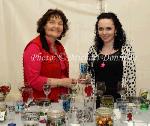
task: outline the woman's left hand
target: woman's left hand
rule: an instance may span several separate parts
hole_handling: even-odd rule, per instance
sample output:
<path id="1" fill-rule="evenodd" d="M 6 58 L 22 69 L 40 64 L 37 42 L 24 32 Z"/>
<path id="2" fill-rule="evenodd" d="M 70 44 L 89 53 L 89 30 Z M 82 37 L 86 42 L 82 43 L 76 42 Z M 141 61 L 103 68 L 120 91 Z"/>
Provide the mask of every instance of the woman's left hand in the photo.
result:
<path id="1" fill-rule="evenodd" d="M 63 86 L 66 87 L 71 87 L 77 83 L 77 80 L 75 79 L 67 78 L 63 78 L 62 81 Z"/>
<path id="2" fill-rule="evenodd" d="M 72 79 L 72 84 L 77 84 L 77 79 Z"/>
<path id="3" fill-rule="evenodd" d="M 86 84 L 91 82 L 91 77 L 88 75 L 87 74 L 85 78 L 81 78 L 81 76 L 78 80 L 78 82 L 82 84 Z"/>

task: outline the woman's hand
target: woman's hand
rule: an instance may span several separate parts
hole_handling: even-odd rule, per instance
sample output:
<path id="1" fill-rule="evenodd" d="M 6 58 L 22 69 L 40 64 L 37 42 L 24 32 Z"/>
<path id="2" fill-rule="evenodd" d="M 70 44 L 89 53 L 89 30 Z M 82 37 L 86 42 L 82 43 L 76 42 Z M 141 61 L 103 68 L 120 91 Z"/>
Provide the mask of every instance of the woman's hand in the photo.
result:
<path id="1" fill-rule="evenodd" d="M 68 78 L 64 78 L 60 80 L 62 80 L 62 85 L 61 86 L 67 87 L 71 87 L 78 82 L 77 81 L 76 79 Z"/>
<path id="2" fill-rule="evenodd" d="M 81 78 L 81 76 L 79 77 L 78 82 L 82 84 L 87 84 L 91 82 L 91 78 L 90 75 L 86 75 L 86 77 L 85 78 Z"/>
<path id="3" fill-rule="evenodd" d="M 69 88 L 73 86 L 73 85 L 77 83 L 77 80 L 76 79 L 68 78 L 57 79 L 53 78 L 48 78 L 48 79 L 47 83 L 51 85 L 51 87 L 55 87 L 60 86 L 69 87 Z"/>

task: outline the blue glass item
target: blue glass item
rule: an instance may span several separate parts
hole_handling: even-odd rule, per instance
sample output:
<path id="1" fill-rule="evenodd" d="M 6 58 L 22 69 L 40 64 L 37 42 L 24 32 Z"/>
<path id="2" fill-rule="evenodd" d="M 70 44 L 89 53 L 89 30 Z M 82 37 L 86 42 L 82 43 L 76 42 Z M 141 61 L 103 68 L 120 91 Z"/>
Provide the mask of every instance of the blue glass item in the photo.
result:
<path id="1" fill-rule="evenodd" d="M 16 126 L 16 124 L 14 123 L 9 123 L 8 126 Z"/>
<path id="2" fill-rule="evenodd" d="M 22 112 L 24 109 L 24 105 L 23 101 L 16 101 L 15 112 Z"/>
<path id="3" fill-rule="evenodd" d="M 86 63 L 80 63 L 79 68 L 80 70 L 80 74 L 87 74 L 88 66 L 88 64 Z"/>
<path id="4" fill-rule="evenodd" d="M 65 112 L 68 112 L 70 108 L 70 100 L 71 102 L 70 95 L 69 94 L 65 94 L 61 96 L 62 101 L 62 105 Z"/>
<path id="5" fill-rule="evenodd" d="M 70 99 L 65 99 L 67 100 L 63 100 L 63 108 L 65 112 L 68 112 L 70 108 Z"/>

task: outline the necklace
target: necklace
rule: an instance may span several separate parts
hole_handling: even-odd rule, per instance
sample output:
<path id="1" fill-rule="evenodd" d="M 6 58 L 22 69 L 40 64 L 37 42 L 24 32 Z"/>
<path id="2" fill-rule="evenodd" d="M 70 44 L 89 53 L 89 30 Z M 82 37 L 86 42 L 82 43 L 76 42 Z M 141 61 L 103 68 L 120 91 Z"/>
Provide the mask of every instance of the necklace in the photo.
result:
<path id="1" fill-rule="evenodd" d="M 104 68 L 106 64 L 105 65 L 104 61 L 100 64 L 100 68 Z"/>
<path id="2" fill-rule="evenodd" d="M 113 54 L 114 53 L 114 49 L 112 48 L 111 50 L 105 51 L 107 50 L 103 50 L 99 53 L 104 55 L 103 59 L 102 57 L 102 63 L 99 64 L 100 69 L 101 68 L 105 68 L 106 64 L 104 61 L 108 61 L 104 58 L 108 57 L 109 60 L 109 55 Z M 103 53 L 102 54 L 102 52 L 103 52 Z"/>
<path id="3" fill-rule="evenodd" d="M 104 57 L 102 59 L 102 63 L 99 64 L 100 69 L 101 68 L 104 68 L 106 65 L 105 61 L 104 63 L 105 56 L 104 54 Z"/>

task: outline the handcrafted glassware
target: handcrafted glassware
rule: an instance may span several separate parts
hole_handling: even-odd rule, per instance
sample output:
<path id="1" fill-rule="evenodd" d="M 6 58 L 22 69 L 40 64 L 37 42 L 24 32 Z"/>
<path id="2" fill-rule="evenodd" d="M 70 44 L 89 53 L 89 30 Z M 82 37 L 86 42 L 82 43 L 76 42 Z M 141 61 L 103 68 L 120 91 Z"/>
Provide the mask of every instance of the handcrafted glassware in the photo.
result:
<path id="1" fill-rule="evenodd" d="M 93 95 L 94 91 L 92 84 L 86 84 L 83 90 L 84 90 L 84 93 L 86 97 L 91 97 Z"/>
<path id="2" fill-rule="evenodd" d="M 147 122 L 139 121 L 133 121 L 133 126 L 148 126 L 149 124 L 148 120 Z"/>
<path id="3" fill-rule="evenodd" d="M 51 107 L 51 103 L 49 99 L 45 98 L 38 98 L 40 99 L 36 99 L 35 102 L 36 104 L 39 108 L 40 109 L 44 111 L 44 112 L 48 112 Z"/>
<path id="4" fill-rule="evenodd" d="M 133 108 L 133 114 L 137 114 L 140 107 L 141 99 L 140 97 L 135 96 L 134 96 L 127 97 L 127 100 L 129 100 L 129 106 Z"/>
<path id="5" fill-rule="evenodd" d="M 122 96 L 120 97 L 126 99 L 127 87 L 126 85 L 121 85 L 121 81 L 119 81 L 118 84 L 118 89 L 117 89 L 119 94 Z"/>
<path id="6" fill-rule="evenodd" d="M 20 87 L 19 90 L 22 95 L 23 100 L 24 102 L 28 102 L 30 99 L 33 100 L 33 91 L 31 87 Z"/>
<path id="7" fill-rule="evenodd" d="M 150 90 L 149 89 L 145 89 L 143 88 L 141 90 L 140 88 L 140 92 L 139 95 L 141 100 L 140 109 L 143 110 L 148 110 L 149 109 L 150 97 Z"/>
<path id="8" fill-rule="evenodd" d="M 68 115 L 68 121 L 70 126 L 73 125 L 81 126 L 80 125 L 79 117 L 80 117 L 78 113 L 78 109 L 77 108 L 73 106 L 72 108 L 71 106 L 71 108 Z"/>
<path id="9" fill-rule="evenodd" d="M 94 121 L 93 116 L 94 118 L 95 108 L 95 96 L 91 96 L 89 97 L 85 97 L 84 100 L 84 114 L 83 112 L 84 116 L 83 114 L 85 124 L 87 121 L 89 123 L 90 121 L 90 123 Z"/>
<path id="10" fill-rule="evenodd" d="M 80 77 L 80 79 L 85 79 L 87 74 L 88 68 L 88 64 L 86 63 L 79 63 Z"/>
<path id="11" fill-rule="evenodd" d="M 43 86 L 43 90 L 45 94 L 47 99 L 48 99 L 48 95 L 49 95 L 51 90 L 51 86 L 48 84 L 44 84 Z"/>
<path id="12" fill-rule="evenodd" d="M 28 108 L 33 101 L 33 91 L 31 87 L 26 87 L 28 86 L 24 87 L 20 87 L 19 90 L 22 95 L 22 97 L 24 104 L 25 109 L 29 109 Z"/>
<path id="13" fill-rule="evenodd" d="M 106 87 L 105 82 L 96 82 L 96 93 L 95 91 L 96 95 L 96 96 L 100 96 L 100 97 L 105 93 L 106 89 Z"/>
<path id="14" fill-rule="evenodd" d="M 27 111 L 23 111 L 21 114 L 21 121 L 22 121 L 24 126 L 38 126 L 39 124 L 39 112 L 38 111 L 26 110 Z"/>
<path id="15" fill-rule="evenodd" d="M 40 99 L 36 99 L 36 101 L 35 101 L 39 109 L 39 122 L 42 123 L 47 123 L 47 114 L 48 112 L 51 108 L 51 103 L 49 99 L 45 98 L 38 98 Z"/>
<path id="16" fill-rule="evenodd" d="M 40 110 L 36 102 L 37 101 L 32 101 L 27 109 L 24 109 L 21 113 L 21 121 L 22 121 L 24 126 L 39 126 L 39 117 L 40 113 L 39 115 Z"/>
<path id="17" fill-rule="evenodd" d="M 127 106 L 126 111 L 126 121 L 133 121 L 133 107 L 131 106 Z"/>
<path id="18" fill-rule="evenodd" d="M 105 82 L 96 82 L 95 92 L 96 100 L 96 108 L 99 108 L 100 106 L 101 98 L 105 92 L 106 91 L 106 87 Z"/>
<path id="19" fill-rule="evenodd" d="M 117 108 L 119 108 L 119 109 L 123 115 L 124 114 L 126 113 L 126 109 L 129 103 L 129 100 L 122 98 L 117 98 L 116 100 Z"/>
<path id="20" fill-rule="evenodd" d="M 65 94 L 61 95 L 61 96 L 63 108 L 65 112 L 68 112 L 70 108 L 70 104 L 71 100 L 70 94 Z"/>
<path id="21" fill-rule="evenodd" d="M 104 107 L 113 108 L 114 106 L 114 100 L 113 96 L 109 95 L 103 95 L 101 99 L 101 106 Z"/>
<path id="22" fill-rule="evenodd" d="M 10 101 L 6 103 L 7 107 L 7 112 L 8 116 L 7 116 L 10 123 L 13 123 L 15 116 L 15 103 L 16 105 L 15 101 Z"/>
<path id="23" fill-rule="evenodd" d="M 6 104 L 4 100 L 0 100 L 0 122 L 2 122 L 6 120 L 7 113 L 6 110 Z"/>
<path id="24" fill-rule="evenodd" d="M 48 118 L 46 119 L 48 119 L 47 124 L 49 126 L 66 126 L 65 112 L 61 110 L 50 110 L 47 114 Z"/>
<path id="25" fill-rule="evenodd" d="M 101 107 L 97 109 L 96 112 L 96 126 L 113 126 L 113 110 L 111 108 Z"/>
<path id="26" fill-rule="evenodd" d="M 0 100 L 5 100 L 6 97 L 9 92 L 10 92 L 11 88 L 11 84 L 8 82 L 0 82 Z"/>

